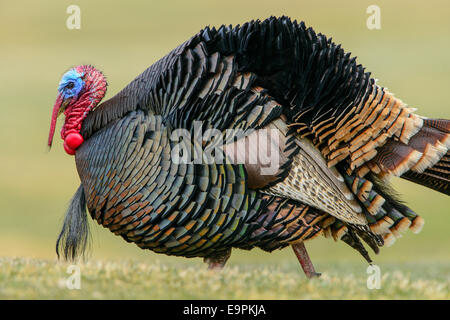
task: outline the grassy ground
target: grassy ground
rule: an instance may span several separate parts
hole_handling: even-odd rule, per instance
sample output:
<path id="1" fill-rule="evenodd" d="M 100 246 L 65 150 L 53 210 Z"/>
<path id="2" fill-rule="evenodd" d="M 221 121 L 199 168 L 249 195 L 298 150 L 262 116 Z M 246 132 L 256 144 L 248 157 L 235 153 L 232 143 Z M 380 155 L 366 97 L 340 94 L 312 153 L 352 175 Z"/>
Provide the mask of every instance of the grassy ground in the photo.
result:
<path id="1" fill-rule="evenodd" d="M 0 274 L 0 299 L 7 299 L 189 299 L 375 299 L 450 299 L 450 264 L 443 264 L 434 266 L 420 265 L 385 266 L 381 274 L 381 289 L 367 289 L 367 277 L 365 265 L 334 264 L 327 266 L 327 270 L 319 279 L 307 280 L 295 262 L 276 267 L 272 265 L 236 265 L 228 267 L 220 272 L 207 270 L 205 266 L 200 267 L 182 264 L 147 263 L 135 261 L 117 262 L 99 260 L 80 265 L 81 287 L 78 291 L 68 289 L 66 283 L 69 276 L 67 264 L 46 260 L 15 258 L 1 258 L 0 263 L 2 270 Z M 410 268 L 410 272 L 403 272 L 401 268 Z"/>
<path id="2" fill-rule="evenodd" d="M 319 281 L 305 283 L 290 249 L 269 254 L 258 251 L 233 254 L 230 263 L 231 269 L 219 275 L 212 275 L 203 270 L 199 259 L 186 260 L 158 255 L 143 251 L 97 226 L 92 226 L 93 236 L 92 261 L 141 261 L 122 263 L 110 262 L 99 265 L 95 262 L 83 267 L 83 290 L 74 292 L 58 288 L 59 279 L 65 278 L 65 267 L 54 265 L 54 247 L 66 206 L 79 183 L 73 158 L 65 155 L 57 133 L 52 151 L 47 153 L 46 145 L 51 111 L 56 95 L 57 84 L 64 71 L 77 64 L 93 64 L 107 74 L 109 85 L 106 98 L 110 98 L 147 67 L 207 25 L 240 24 L 252 19 L 263 19 L 271 15 L 288 15 L 329 36 L 358 58 L 379 82 L 425 116 L 450 118 L 448 98 L 450 67 L 448 56 L 450 49 L 450 4 L 447 0 L 411 1 L 368 0 L 318 1 L 263 0 L 255 1 L 230 0 L 226 1 L 178 0 L 164 1 L 75 1 L 81 10 L 81 30 L 66 29 L 67 9 L 74 1 L 26 0 L 16 2 L 0 1 L 0 255 L 1 297 L 48 298 L 148 297 L 244 298 L 248 297 L 325 298 L 376 298 L 387 297 L 448 298 L 448 282 L 450 259 L 450 197 L 395 179 L 394 184 L 410 207 L 425 217 L 426 223 L 421 235 L 407 234 L 391 248 L 385 248 L 375 260 L 387 274 L 381 291 L 368 291 L 365 286 L 365 266 L 360 257 L 344 245 L 320 238 L 308 245 L 312 257 L 325 276 Z M 366 7 L 375 3 L 381 7 L 381 30 L 368 30 L 366 26 Z M 397 274 L 403 281 L 389 281 Z M 143 271 L 134 273 L 137 264 Z M 16 260 L 7 257 L 28 257 Z M 359 272 L 348 273 L 349 268 Z"/>

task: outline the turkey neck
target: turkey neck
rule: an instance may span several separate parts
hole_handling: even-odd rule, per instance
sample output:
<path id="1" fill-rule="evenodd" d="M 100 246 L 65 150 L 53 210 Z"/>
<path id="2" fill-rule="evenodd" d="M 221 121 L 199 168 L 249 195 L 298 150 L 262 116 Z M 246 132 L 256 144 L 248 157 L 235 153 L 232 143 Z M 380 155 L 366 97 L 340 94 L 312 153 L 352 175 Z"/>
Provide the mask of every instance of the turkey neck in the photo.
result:
<path id="1" fill-rule="evenodd" d="M 87 114 L 95 105 L 87 99 L 84 99 L 74 104 L 69 106 L 64 112 L 65 118 L 65 122 L 62 128 L 61 133 L 61 138 L 64 140 L 66 136 L 70 133 L 75 132 L 79 132 L 81 128 L 82 123 L 85 118 Z"/>

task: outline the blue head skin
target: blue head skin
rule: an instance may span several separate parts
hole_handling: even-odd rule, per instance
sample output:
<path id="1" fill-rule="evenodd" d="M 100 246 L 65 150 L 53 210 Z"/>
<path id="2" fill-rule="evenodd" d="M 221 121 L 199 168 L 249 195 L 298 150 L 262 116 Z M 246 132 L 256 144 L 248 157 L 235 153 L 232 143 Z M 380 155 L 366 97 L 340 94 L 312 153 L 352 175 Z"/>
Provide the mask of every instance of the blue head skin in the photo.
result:
<path id="1" fill-rule="evenodd" d="M 64 74 L 60 82 L 58 87 L 58 91 L 61 95 L 64 100 L 71 98 L 77 98 L 79 93 L 84 88 L 84 82 L 82 78 L 84 74 L 78 73 L 75 69 L 71 69 Z"/>

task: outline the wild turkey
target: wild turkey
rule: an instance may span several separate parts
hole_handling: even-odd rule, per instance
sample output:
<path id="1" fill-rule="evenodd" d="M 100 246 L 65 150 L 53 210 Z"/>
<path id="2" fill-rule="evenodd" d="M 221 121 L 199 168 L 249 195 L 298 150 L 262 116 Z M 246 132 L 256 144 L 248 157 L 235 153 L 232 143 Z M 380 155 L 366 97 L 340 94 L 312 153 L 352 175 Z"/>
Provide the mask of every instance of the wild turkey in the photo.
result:
<path id="1" fill-rule="evenodd" d="M 116 234 L 142 248 L 169 255 L 204 258 L 211 268 L 224 267 L 232 248 L 251 249 L 257 247 L 269 251 L 291 245 L 308 277 L 317 276 L 303 243 L 320 235 L 343 241 L 361 253 L 367 261 L 371 260 L 361 241 L 366 242 L 377 254 L 382 244 L 389 245 L 407 228 L 419 233 L 424 220 L 400 202 L 385 182 L 393 176 L 399 176 L 449 195 L 450 166 L 450 120 L 423 118 L 381 86 L 337 44 L 309 28 L 286 17 L 272 18 L 262 21 L 252 21 L 236 27 L 205 28 L 147 69 L 114 97 L 98 105 L 105 93 L 107 84 L 104 75 L 92 66 L 84 65 L 70 69 L 62 78 L 53 112 L 48 143 L 51 147 L 57 116 L 64 112 L 65 120 L 61 133 L 66 153 L 74 154 L 81 183 L 70 204 L 57 245 L 57 253 L 73 260 L 84 251 L 88 235 L 86 205 L 92 218 Z M 214 151 L 228 161 L 204 162 L 201 153 L 215 144 L 211 128 L 222 134 L 233 128 L 236 133 Z M 272 164 L 247 159 L 270 148 L 280 163 L 271 173 L 261 173 Z M 173 134 L 183 128 L 193 137 L 174 142 Z M 173 156 L 190 155 L 183 162 Z M 202 138 L 194 137 L 196 129 L 201 129 Z M 200 161 L 193 159 L 193 154 L 200 154 Z"/>

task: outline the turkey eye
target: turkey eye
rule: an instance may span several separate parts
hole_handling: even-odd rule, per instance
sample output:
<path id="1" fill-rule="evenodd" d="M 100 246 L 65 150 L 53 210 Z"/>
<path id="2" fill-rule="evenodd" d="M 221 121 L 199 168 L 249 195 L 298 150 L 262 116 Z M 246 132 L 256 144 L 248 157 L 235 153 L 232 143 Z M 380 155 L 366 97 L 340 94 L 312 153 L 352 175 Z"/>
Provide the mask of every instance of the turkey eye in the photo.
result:
<path id="1" fill-rule="evenodd" d="M 74 83 L 73 82 L 69 82 L 67 86 L 66 87 L 66 88 L 71 89 L 74 87 Z"/>

